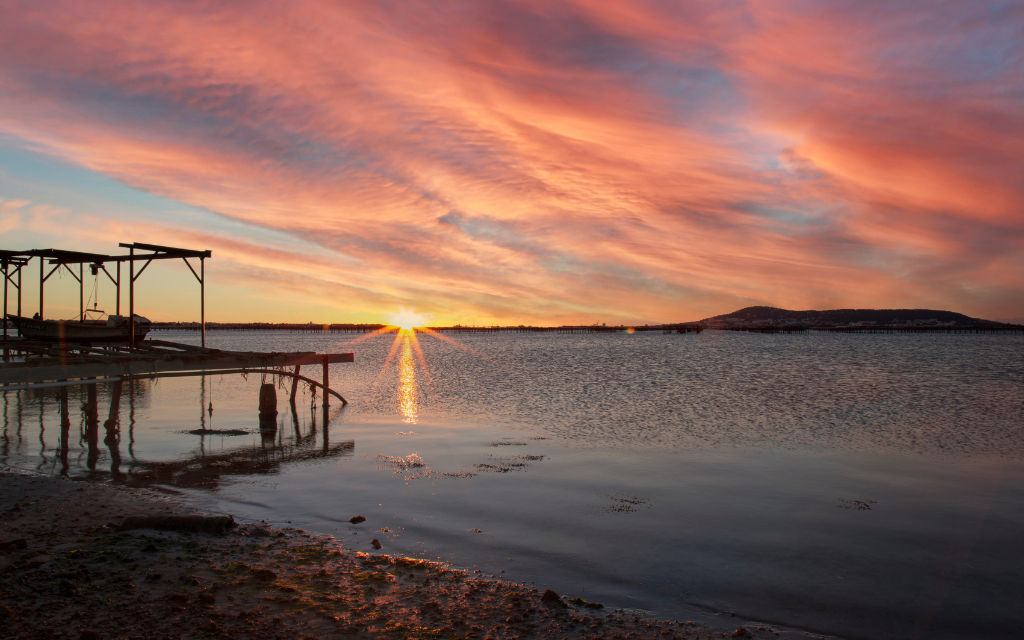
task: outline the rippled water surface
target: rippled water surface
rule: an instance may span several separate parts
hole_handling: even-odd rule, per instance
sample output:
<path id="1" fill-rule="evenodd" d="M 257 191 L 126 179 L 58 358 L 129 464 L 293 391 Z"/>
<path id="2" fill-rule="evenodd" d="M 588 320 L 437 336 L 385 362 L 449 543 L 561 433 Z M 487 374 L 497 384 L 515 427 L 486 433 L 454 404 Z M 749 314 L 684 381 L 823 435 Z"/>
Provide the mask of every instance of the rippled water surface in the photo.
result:
<path id="1" fill-rule="evenodd" d="M 667 618 L 696 619 L 725 626 L 744 618 L 849 638 L 981 638 L 1016 635 L 1024 621 L 1017 599 L 1024 590 L 1024 557 L 1019 540 L 1024 527 L 1024 340 L 1019 336 L 949 335 L 769 335 L 708 331 L 698 335 L 628 334 L 474 334 L 362 337 L 355 334 L 209 333 L 210 346 L 228 349 L 354 351 L 357 362 L 331 366 L 331 382 L 351 403 L 327 408 L 301 384 L 294 410 L 287 403 L 291 382 L 281 381 L 277 431 L 260 433 L 256 413 L 260 375 L 158 379 L 126 384 L 117 412 L 110 412 L 111 385 L 98 385 L 95 415 L 84 387 L 72 387 L 65 424 L 54 390 L 4 393 L 4 431 L 0 461 L 10 465 L 107 481 L 172 488 L 207 507 L 278 523 L 288 521 L 336 535 L 361 551 L 376 537 L 388 552 L 428 556 L 615 606 L 645 609 Z M 195 334 L 160 332 L 156 338 L 196 343 Z M 346 522 L 356 514 L 368 518 L 361 526 Z M 192 434 L 200 428 L 234 435 Z"/>

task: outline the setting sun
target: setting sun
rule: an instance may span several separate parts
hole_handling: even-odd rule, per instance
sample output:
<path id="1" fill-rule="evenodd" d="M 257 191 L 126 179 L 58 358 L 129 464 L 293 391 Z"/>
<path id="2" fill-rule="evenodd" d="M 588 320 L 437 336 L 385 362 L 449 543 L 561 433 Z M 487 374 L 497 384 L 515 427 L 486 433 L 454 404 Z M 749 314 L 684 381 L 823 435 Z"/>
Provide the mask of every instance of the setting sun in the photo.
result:
<path id="1" fill-rule="evenodd" d="M 403 330 L 408 331 L 418 327 L 424 327 L 433 319 L 433 315 L 429 314 L 416 314 L 414 306 L 407 309 L 400 305 L 398 313 L 391 314 L 389 317 L 389 324 L 396 326 Z"/>

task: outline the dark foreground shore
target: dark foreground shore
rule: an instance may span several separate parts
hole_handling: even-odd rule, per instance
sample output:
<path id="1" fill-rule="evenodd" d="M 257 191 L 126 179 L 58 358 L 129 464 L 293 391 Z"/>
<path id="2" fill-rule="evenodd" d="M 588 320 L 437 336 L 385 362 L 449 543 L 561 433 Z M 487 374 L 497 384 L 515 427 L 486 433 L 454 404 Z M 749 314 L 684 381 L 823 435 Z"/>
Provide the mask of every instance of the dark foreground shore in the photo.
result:
<path id="1" fill-rule="evenodd" d="M 258 523 L 241 523 L 224 535 L 139 528 L 122 531 L 126 517 L 198 515 L 194 510 L 160 493 L 12 472 L 0 472 L 0 638 L 100 640 L 126 638 L 166 639 L 241 638 L 481 638 L 684 638 L 694 640 L 726 637 L 773 638 L 779 635 L 769 628 L 752 626 L 725 633 L 684 622 L 654 621 L 626 611 L 613 611 L 566 597 L 553 600 L 530 587 L 480 577 L 436 563 L 396 556 L 358 553 L 344 548 L 339 540 L 290 528 L 280 530 Z"/>

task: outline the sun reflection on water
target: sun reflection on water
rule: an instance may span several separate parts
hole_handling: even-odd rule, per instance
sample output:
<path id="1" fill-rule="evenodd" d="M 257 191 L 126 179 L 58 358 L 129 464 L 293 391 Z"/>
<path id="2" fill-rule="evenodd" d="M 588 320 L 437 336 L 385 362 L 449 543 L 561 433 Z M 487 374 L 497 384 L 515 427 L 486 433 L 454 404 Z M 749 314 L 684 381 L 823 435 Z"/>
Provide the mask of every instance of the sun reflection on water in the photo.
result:
<path id="1" fill-rule="evenodd" d="M 399 401 L 400 411 L 403 417 L 403 422 L 414 424 L 418 421 L 417 383 L 413 355 L 413 337 L 410 331 L 401 331 L 400 336 L 403 340 L 399 362 Z"/>

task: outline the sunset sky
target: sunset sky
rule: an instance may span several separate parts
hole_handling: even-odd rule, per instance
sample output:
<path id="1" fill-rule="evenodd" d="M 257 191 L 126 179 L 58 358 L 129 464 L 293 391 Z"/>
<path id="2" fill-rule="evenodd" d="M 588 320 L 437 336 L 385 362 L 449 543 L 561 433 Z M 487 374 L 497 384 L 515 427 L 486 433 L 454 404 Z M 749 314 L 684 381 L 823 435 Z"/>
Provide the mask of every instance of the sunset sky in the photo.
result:
<path id="1" fill-rule="evenodd" d="M 143 242 L 209 250 L 208 321 L 383 322 L 401 306 L 435 316 L 434 324 L 631 324 L 690 321 L 756 304 L 798 309 L 881 307 L 948 309 L 990 319 L 1024 317 L 1024 2 L 965 1 L 749 1 L 665 2 L 652 0 L 135 2 L 0 1 L 0 249 L 59 248 L 118 253 L 117 242 Z M 198 320 L 198 286 L 181 261 L 148 270 L 140 281 L 139 311 L 155 320 Z M 47 283 L 48 315 L 75 315 L 78 286 L 66 277 Z M 112 308 L 112 287 L 101 284 L 99 306 Z M 25 285 L 27 312 L 35 311 L 34 284 Z"/>

